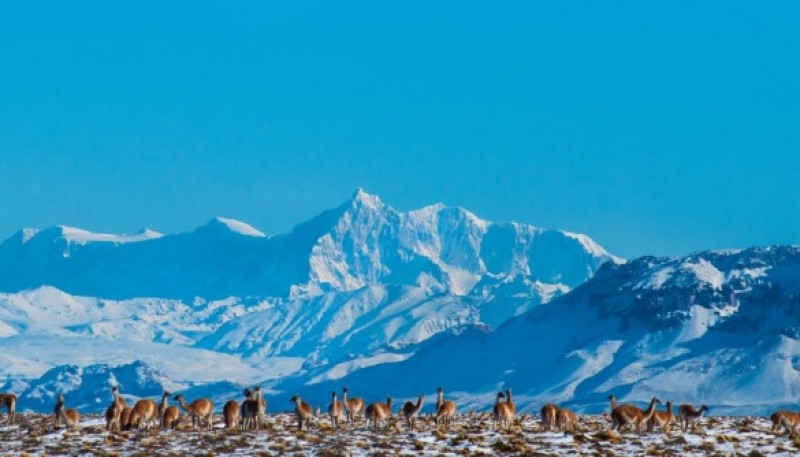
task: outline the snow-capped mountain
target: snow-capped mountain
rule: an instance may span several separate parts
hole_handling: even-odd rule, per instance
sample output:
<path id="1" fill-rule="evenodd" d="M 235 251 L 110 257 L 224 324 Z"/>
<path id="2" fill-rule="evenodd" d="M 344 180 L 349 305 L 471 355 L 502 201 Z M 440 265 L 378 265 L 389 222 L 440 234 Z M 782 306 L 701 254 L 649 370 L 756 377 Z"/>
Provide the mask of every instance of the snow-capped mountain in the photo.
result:
<path id="1" fill-rule="evenodd" d="M 798 402 L 800 387 L 800 246 L 778 246 L 734 251 L 711 251 L 678 258 L 643 257 L 623 264 L 605 263 L 593 278 L 570 293 L 512 319 L 492 333 L 474 329 L 459 335 L 440 335 L 425 342 L 411 358 L 397 364 L 364 369 L 336 381 L 366 395 L 384 395 L 388 384 L 399 397 L 432 390 L 431 384 L 444 386 L 467 407 L 486 406 L 492 402 L 492 394 L 502 384 L 514 388 L 519 406 L 532 412 L 548 401 L 566 402 L 581 410 L 596 412 L 607 408 L 606 397 L 612 392 L 623 401 L 645 401 L 654 395 L 679 402 L 708 403 L 716 413 L 764 413 L 773 408 Z M 324 384 L 313 387 L 325 393 L 331 386 Z M 402 382 L 392 381 L 402 372 Z"/>
<path id="2" fill-rule="evenodd" d="M 0 376 L 31 379 L 59 366 L 101 364 L 112 366 L 143 360 L 178 383 L 273 382 L 288 374 L 313 376 L 318 381 L 337 379 L 366 367 L 408 360 L 422 342 L 443 333 L 458 333 L 469 327 L 490 328 L 565 293 L 592 276 L 605 261 L 620 262 L 586 236 L 520 224 L 488 222 L 463 209 L 437 205 L 402 213 L 383 203 L 378 197 L 359 190 L 351 200 L 296 227 L 290 234 L 269 236 L 242 222 L 219 217 L 189 233 L 163 235 L 147 229 L 132 235 L 97 234 L 69 227 L 20 231 L 0 246 L 0 317 Z"/>
<path id="3" fill-rule="evenodd" d="M 150 297 L 219 299 L 229 297 L 262 296 L 281 297 L 314 296 L 330 291 L 353 291 L 372 284 L 411 285 L 464 296 L 483 279 L 523 277 L 535 282 L 573 287 L 588 279 L 601 263 L 614 258 L 586 236 L 554 230 L 545 230 L 522 224 L 488 222 L 463 209 L 434 205 L 417 211 L 399 212 L 384 204 L 378 197 L 359 190 L 351 200 L 300 225 L 287 235 L 269 236 L 242 222 L 218 218 L 188 234 L 161 235 L 148 229 L 134 235 L 97 234 L 62 226 L 39 231 L 24 229 L 0 245 L 0 291 L 13 292 L 49 285 L 74 295 L 114 298 Z"/>

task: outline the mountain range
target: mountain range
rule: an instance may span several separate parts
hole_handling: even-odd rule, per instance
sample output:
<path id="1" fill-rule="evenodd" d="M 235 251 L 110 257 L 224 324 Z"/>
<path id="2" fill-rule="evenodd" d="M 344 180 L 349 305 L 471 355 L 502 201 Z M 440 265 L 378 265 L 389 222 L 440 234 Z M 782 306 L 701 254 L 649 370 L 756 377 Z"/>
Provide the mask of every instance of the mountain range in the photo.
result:
<path id="1" fill-rule="evenodd" d="M 437 205 L 402 213 L 383 203 L 378 197 L 358 189 L 351 200 L 296 227 L 290 234 L 269 236 L 243 222 L 218 217 L 192 232 L 166 235 L 147 229 L 131 235 L 98 234 L 64 225 L 43 230 L 23 229 L 0 245 L 0 344 L 7 387 L 23 391 L 21 409 L 47 374 L 52 369 L 81 374 L 88 365 L 103 373 L 139 361 L 176 385 L 197 387 L 217 383 L 315 383 L 334 380 L 375 365 L 392 365 L 411 358 L 426 341 L 443 334 L 456 335 L 476 328 L 488 332 L 507 321 L 568 292 L 591 277 L 605 262 L 622 263 L 584 235 L 521 224 L 487 222 L 464 209 Z M 82 383 L 72 383 L 83 399 L 91 397 Z"/>
<path id="2" fill-rule="evenodd" d="M 709 404 L 716 414 L 759 414 L 796 403 L 800 385 L 800 246 L 767 246 L 740 250 L 706 251 L 678 257 L 644 257 L 625 261 L 608 253 L 587 236 L 522 224 L 484 221 L 465 209 L 435 205 L 409 212 L 398 211 L 360 189 L 351 200 L 300 225 L 287 235 L 267 235 L 243 222 L 219 217 L 190 233 L 163 235 L 148 229 L 132 235 L 99 234 L 68 227 L 20 231 L 0 245 L 0 360 L 6 389 L 20 393 L 20 409 L 49 411 L 57 390 L 85 410 L 102 410 L 110 398 L 110 386 L 117 383 L 128 397 L 155 396 L 161 388 L 223 400 L 240 394 L 241 387 L 261 383 L 276 409 L 288 408 L 288 394 L 298 392 L 314 404 L 325 405 L 331 391 L 346 386 L 366 398 L 413 398 L 424 392 L 430 405 L 438 385 L 465 410 L 488 408 L 498 388 L 513 387 L 520 411 L 536 412 L 544 402 L 557 401 L 584 413 L 606 410 L 609 393 L 626 402 L 645 402 L 655 394 L 663 400 Z"/>

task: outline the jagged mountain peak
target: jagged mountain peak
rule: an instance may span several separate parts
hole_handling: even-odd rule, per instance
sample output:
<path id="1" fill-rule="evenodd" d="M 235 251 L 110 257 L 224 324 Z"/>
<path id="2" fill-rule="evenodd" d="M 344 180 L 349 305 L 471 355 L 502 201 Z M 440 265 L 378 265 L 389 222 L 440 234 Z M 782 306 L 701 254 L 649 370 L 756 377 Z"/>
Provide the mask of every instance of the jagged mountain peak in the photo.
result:
<path id="1" fill-rule="evenodd" d="M 383 209 L 386 205 L 382 201 L 378 195 L 369 193 L 364 189 L 359 187 L 354 193 L 350 203 L 354 206 L 363 207 L 375 210 Z"/>

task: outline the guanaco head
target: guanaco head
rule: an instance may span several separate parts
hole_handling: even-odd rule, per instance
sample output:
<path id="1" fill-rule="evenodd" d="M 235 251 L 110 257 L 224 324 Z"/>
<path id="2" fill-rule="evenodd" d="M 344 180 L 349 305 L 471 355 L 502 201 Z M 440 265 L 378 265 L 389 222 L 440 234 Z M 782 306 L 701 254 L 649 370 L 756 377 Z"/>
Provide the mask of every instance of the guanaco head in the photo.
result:
<path id="1" fill-rule="evenodd" d="M 296 395 L 292 396 L 290 400 L 290 403 L 297 403 L 300 401 L 300 397 L 297 393 Z"/>
<path id="2" fill-rule="evenodd" d="M 437 389 L 437 393 L 439 393 L 443 392 L 443 388 L 442 387 L 438 387 Z"/>
<path id="3" fill-rule="evenodd" d="M 246 388 L 243 393 L 244 393 L 245 398 L 249 399 L 253 395 L 253 391 L 249 388 Z"/>
<path id="4" fill-rule="evenodd" d="M 162 397 L 167 398 L 171 396 L 172 394 L 168 391 L 164 391 L 162 395 Z"/>
<path id="5" fill-rule="evenodd" d="M 701 411 L 708 411 L 709 409 L 708 405 L 702 404 L 700 410 Z"/>
<path id="6" fill-rule="evenodd" d="M 64 398 L 63 394 L 59 393 L 57 397 L 57 402 L 60 403 L 64 403 Z"/>
<path id="7" fill-rule="evenodd" d="M 333 399 L 334 399 L 338 396 L 337 395 L 336 391 L 332 391 L 331 394 Z"/>
<path id="8" fill-rule="evenodd" d="M 342 389 L 343 393 L 348 393 L 348 389 L 347 387 L 343 387 Z"/>
<path id="9" fill-rule="evenodd" d="M 177 401 L 181 401 L 184 397 L 183 394 L 178 394 L 173 397 L 173 400 Z"/>
<path id="10" fill-rule="evenodd" d="M 505 394 L 502 392 L 498 392 L 497 394 L 497 398 L 498 402 L 505 398 Z"/>

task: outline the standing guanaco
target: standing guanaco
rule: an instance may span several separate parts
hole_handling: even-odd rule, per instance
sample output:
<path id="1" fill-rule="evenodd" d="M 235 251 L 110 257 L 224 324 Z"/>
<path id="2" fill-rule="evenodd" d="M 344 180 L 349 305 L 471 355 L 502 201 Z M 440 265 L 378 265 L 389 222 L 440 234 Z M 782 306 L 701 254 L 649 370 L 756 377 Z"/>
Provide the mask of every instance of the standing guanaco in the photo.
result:
<path id="1" fill-rule="evenodd" d="M 492 415 L 496 429 L 506 428 L 510 428 L 513 415 L 509 402 L 504 401 L 505 396 L 502 392 L 498 392 L 496 402 L 494 406 Z"/>
<path id="2" fill-rule="evenodd" d="M 160 419 L 158 415 L 159 409 L 155 401 L 151 399 L 140 399 L 133 406 L 130 416 L 130 428 L 135 427 L 139 429 L 145 428 L 149 429 L 153 424 L 157 424 Z"/>
<path id="3" fill-rule="evenodd" d="M 246 389 L 245 394 L 246 400 L 241 404 L 242 427 L 244 429 L 249 429 L 251 428 L 260 429 L 262 417 L 266 409 L 266 403 L 263 398 L 261 386 L 257 386 L 254 390 Z"/>
<path id="4" fill-rule="evenodd" d="M 440 386 L 437 391 L 437 408 L 435 418 L 435 422 L 437 427 L 443 422 L 446 430 L 449 430 L 452 421 L 455 417 L 457 411 L 457 407 L 455 401 L 445 400 L 443 390 Z"/>
<path id="5" fill-rule="evenodd" d="M 375 402 L 371 404 L 366 408 L 365 413 L 367 424 L 371 421 L 374 429 L 374 427 L 380 427 L 379 421 L 384 421 L 384 428 L 388 429 L 390 424 L 391 411 L 392 407 L 392 397 L 389 396 L 386 403 Z"/>
<path id="6" fill-rule="evenodd" d="M 703 404 L 699 410 L 695 409 L 694 406 L 687 404 L 680 405 L 678 410 L 679 414 L 679 419 L 681 423 L 682 431 L 685 433 L 690 424 L 693 431 L 695 428 L 694 422 L 699 419 L 702 418 L 706 411 L 708 411 L 708 407 Z"/>
<path id="7" fill-rule="evenodd" d="M 573 411 L 568 409 L 559 407 L 556 414 L 556 424 L 559 430 L 563 432 L 568 430 L 573 432 L 580 431 L 580 429 L 577 418 Z"/>
<path id="8" fill-rule="evenodd" d="M 424 396 L 420 393 L 416 404 L 410 401 L 407 401 L 402 408 L 401 413 L 405 419 L 407 425 L 411 430 L 415 430 L 415 421 L 422 407 L 424 400 Z"/>
<path id="9" fill-rule="evenodd" d="M 345 411 L 346 416 L 351 423 L 356 421 L 357 418 L 364 413 L 365 401 L 361 398 L 348 398 L 349 391 L 347 387 L 343 387 L 343 404 Z"/>
<path id="10" fill-rule="evenodd" d="M 335 391 L 331 391 L 332 399 L 330 406 L 329 404 L 328 412 L 330 416 L 332 425 L 334 428 L 338 428 L 340 422 L 344 417 L 344 407 L 342 403 L 338 401 L 337 394 Z"/>
<path id="11" fill-rule="evenodd" d="M 57 402 L 54 409 L 55 421 L 56 427 L 61 423 L 68 427 L 76 431 L 79 421 L 79 415 L 76 409 L 66 409 L 63 395 L 59 394 L 57 398 Z"/>
<path id="12" fill-rule="evenodd" d="M 177 394 L 174 398 L 180 405 L 183 409 L 192 419 L 192 425 L 195 429 L 205 421 L 209 430 L 213 429 L 213 415 L 214 405 L 212 401 L 206 398 L 200 398 L 187 405 L 183 394 Z"/>
<path id="13" fill-rule="evenodd" d="M 668 434 L 672 423 L 674 419 L 673 412 L 673 403 L 671 399 L 666 402 L 666 411 L 655 411 L 653 415 L 648 422 L 647 430 L 650 432 L 654 431 L 656 426 L 660 428 L 664 434 Z"/>
<path id="14" fill-rule="evenodd" d="M 237 400 L 231 399 L 224 404 L 223 409 L 223 418 L 226 428 L 229 429 L 236 428 L 239 424 L 240 406 Z"/>
<path id="15" fill-rule="evenodd" d="M 787 410 L 778 410 L 770 416 L 772 423 L 772 432 L 778 433 L 782 427 L 788 432 L 790 437 L 794 437 L 796 428 L 800 423 L 800 413 Z"/>
<path id="16" fill-rule="evenodd" d="M 175 430 L 180 420 L 180 410 L 175 406 L 170 405 L 166 408 L 162 416 L 161 420 L 161 424 L 162 428 Z"/>
<path id="17" fill-rule="evenodd" d="M 15 420 L 17 397 L 14 393 L 0 393 L 0 408 L 7 408 L 8 413 L 8 417 L 7 421 L 12 424 Z"/>
<path id="18" fill-rule="evenodd" d="M 314 416 L 311 407 L 308 403 L 303 401 L 297 393 L 290 400 L 290 402 L 295 404 L 295 414 L 297 419 L 298 425 L 298 429 L 301 430 L 303 429 L 303 425 L 305 422 L 307 430 L 311 427 L 311 422 Z"/>
<path id="19" fill-rule="evenodd" d="M 555 430 L 557 426 L 557 415 L 559 408 L 555 404 L 549 403 L 544 405 L 541 409 L 541 421 L 543 426 L 546 430 L 551 431 Z"/>
<path id="20" fill-rule="evenodd" d="M 121 414 L 123 409 L 127 406 L 124 400 L 119 393 L 118 386 L 112 386 L 112 403 L 107 409 L 105 414 L 107 431 L 119 431 L 122 429 L 121 420 Z"/>
<path id="21" fill-rule="evenodd" d="M 641 432 L 641 426 L 649 421 L 655 411 L 656 404 L 660 404 L 661 402 L 657 397 L 653 397 L 650 402 L 648 409 L 644 410 L 628 405 L 620 405 L 612 411 L 612 417 L 616 425 L 616 429 L 619 431 L 626 426 L 635 427 L 635 431 Z"/>

